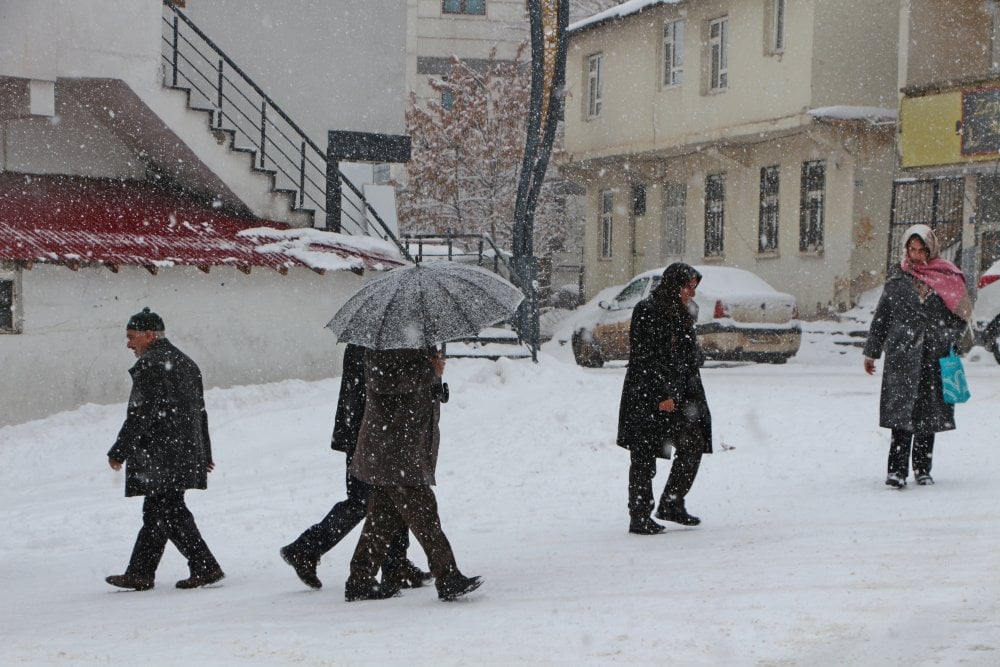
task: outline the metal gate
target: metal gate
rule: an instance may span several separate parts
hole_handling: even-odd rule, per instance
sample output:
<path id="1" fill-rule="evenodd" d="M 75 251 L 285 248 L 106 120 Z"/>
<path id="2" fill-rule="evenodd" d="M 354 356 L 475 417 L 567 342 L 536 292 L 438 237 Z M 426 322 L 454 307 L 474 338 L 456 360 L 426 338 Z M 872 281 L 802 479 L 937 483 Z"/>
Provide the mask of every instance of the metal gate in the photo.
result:
<path id="1" fill-rule="evenodd" d="M 941 246 L 941 256 L 961 267 L 962 253 L 962 220 L 964 189 L 964 179 L 959 177 L 921 180 L 898 180 L 893 183 L 890 231 L 886 265 L 887 272 L 901 260 L 902 235 L 909 226 L 916 224 L 926 224 L 935 231 Z"/>

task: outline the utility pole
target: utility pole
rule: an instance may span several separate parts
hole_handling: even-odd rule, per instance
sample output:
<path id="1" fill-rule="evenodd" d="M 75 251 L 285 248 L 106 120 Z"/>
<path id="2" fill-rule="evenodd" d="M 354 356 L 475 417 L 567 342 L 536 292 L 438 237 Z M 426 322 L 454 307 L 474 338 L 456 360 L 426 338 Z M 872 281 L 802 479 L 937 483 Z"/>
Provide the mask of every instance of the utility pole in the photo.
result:
<path id="1" fill-rule="evenodd" d="M 558 122 L 562 116 L 564 96 L 567 45 L 566 28 L 568 24 L 569 0 L 528 0 L 531 53 L 531 91 L 525 148 L 516 201 L 512 245 L 512 265 L 515 283 L 526 295 L 514 318 L 513 324 L 520 337 L 531 349 L 533 361 L 537 362 L 537 354 L 540 343 L 539 316 L 537 294 L 537 259 L 534 255 L 533 242 L 533 222 L 538 197 L 545 176 Z"/>

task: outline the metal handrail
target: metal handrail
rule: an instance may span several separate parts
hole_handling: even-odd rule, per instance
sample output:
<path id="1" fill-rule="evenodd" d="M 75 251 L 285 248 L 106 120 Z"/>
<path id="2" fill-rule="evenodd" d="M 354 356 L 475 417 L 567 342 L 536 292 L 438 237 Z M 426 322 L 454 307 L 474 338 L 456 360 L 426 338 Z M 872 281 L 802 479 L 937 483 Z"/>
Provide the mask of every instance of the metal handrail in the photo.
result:
<path id="1" fill-rule="evenodd" d="M 476 233 L 410 233 L 400 235 L 409 247 L 410 241 L 416 241 L 417 249 L 414 260 L 418 262 L 424 259 L 423 247 L 426 242 L 436 240 L 442 241 L 448 248 L 447 259 L 452 260 L 456 256 L 464 256 L 477 257 L 477 262 L 481 267 L 484 262 L 486 245 L 493 251 L 493 271 L 500 274 L 499 267 L 502 263 L 508 275 L 512 275 L 511 266 L 505 253 L 497 247 L 492 239 L 488 234 Z M 454 248 L 454 241 L 463 239 L 476 241 L 477 251 L 466 251 L 455 253 Z"/>
<path id="2" fill-rule="evenodd" d="M 163 17 L 165 31 L 162 37 L 165 47 L 162 56 L 167 65 L 170 85 L 197 93 L 198 101 L 190 104 L 197 109 L 202 101 L 214 116 L 211 129 L 233 133 L 236 150 L 235 136 L 247 142 L 256 153 L 254 167 L 275 174 L 275 187 L 284 186 L 296 194 L 296 209 L 304 209 L 307 203 L 316 215 L 325 216 L 328 192 L 333 186 L 329 181 L 327 155 L 220 47 L 169 0 L 163 0 L 163 6 L 171 12 Z M 355 215 L 347 215 L 353 231 L 342 229 L 344 233 L 369 233 L 372 220 L 379 229 L 381 238 L 392 241 L 407 259 L 412 259 L 407 249 L 367 200 L 363 192 L 343 174 L 338 165 L 335 176 L 347 190 L 342 200 L 350 207 L 340 207 L 342 211 L 354 210 Z M 181 29 L 184 25 L 201 41 L 199 45 Z M 205 63 L 199 67 L 198 59 Z"/>

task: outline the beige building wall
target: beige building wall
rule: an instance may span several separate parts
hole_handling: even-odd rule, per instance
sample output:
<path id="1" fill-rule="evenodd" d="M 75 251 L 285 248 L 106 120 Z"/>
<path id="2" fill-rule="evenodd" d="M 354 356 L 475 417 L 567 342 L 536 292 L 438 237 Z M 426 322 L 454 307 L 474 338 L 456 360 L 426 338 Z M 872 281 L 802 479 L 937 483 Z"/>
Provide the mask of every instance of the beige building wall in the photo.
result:
<path id="1" fill-rule="evenodd" d="M 805 317 L 851 306 L 858 293 L 877 284 L 884 266 L 894 157 L 894 125 L 862 119 L 817 119 L 806 112 L 823 106 L 896 108 L 898 8 L 892 1 L 873 8 L 859 0 L 844 2 L 786 2 L 785 48 L 776 53 L 768 47 L 770 1 L 763 0 L 716 0 L 663 5 L 617 21 L 573 33 L 570 44 L 566 122 L 571 177 L 587 186 L 585 297 L 591 297 L 606 286 L 623 283 L 636 273 L 680 259 L 694 264 L 715 263 L 752 270 L 779 289 L 795 294 Z M 803 161 L 825 160 L 826 172 L 823 251 L 799 252 L 800 183 Z M 778 249 L 764 254 L 758 251 L 761 167 L 780 167 Z M 705 39 L 710 21 L 724 15 L 729 17 L 729 86 L 722 92 L 707 91 Z M 726 175 L 724 254 L 705 258 L 705 177 L 719 172 Z M 685 19 L 684 82 L 678 86 L 662 86 L 662 31 L 665 20 Z M 686 186 L 684 253 L 678 256 L 667 253 L 663 187 L 670 181 Z M 587 62 L 596 52 L 603 55 L 603 109 L 597 118 L 587 118 Z M 610 188 L 615 194 L 613 257 L 600 259 L 600 193 Z M 630 195 L 635 184 L 646 185 L 646 214 L 633 216 Z"/>
<path id="2" fill-rule="evenodd" d="M 906 85 L 915 87 L 961 81 L 989 74 L 993 63 L 1000 55 L 993 52 L 993 3 L 987 0 L 904 0 L 903 20 L 908 22 L 908 29 Z"/>

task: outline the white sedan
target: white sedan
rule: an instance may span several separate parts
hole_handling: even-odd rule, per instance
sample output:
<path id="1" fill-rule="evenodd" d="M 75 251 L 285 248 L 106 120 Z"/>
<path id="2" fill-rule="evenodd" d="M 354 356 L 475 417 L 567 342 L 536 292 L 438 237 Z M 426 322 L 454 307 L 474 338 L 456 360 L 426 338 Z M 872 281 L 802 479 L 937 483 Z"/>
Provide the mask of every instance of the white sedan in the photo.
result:
<path id="1" fill-rule="evenodd" d="M 799 351 L 801 332 L 796 301 L 792 295 L 777 291 L 761 278 L 746 270 L 715 266 L 694 266 L 703 277 L 694 299 L 698 312 L 695 327 L 701 349 L 709 359 L 744 360 L 782 363 Z M 659 284 L 664 269 L 660 268 L 637 275 L 611 300 L 600 302 L 600 315 L 592 322 L 573 331 L 572 343 L 575 359 L 581 366 L 596 367 L 609 360 L 627 360 L 629 356 L 629 331 L 633 307 Z"/>

